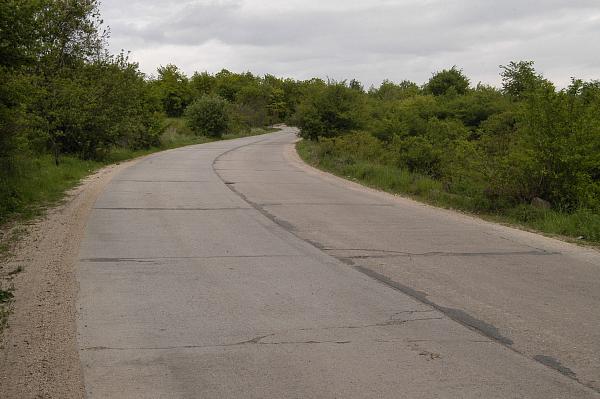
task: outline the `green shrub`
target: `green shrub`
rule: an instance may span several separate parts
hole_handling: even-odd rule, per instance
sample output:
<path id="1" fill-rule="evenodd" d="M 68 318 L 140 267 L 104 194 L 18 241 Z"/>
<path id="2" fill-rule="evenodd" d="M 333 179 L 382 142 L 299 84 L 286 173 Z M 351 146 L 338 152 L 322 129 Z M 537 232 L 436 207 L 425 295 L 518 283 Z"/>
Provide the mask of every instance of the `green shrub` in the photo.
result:
<path id="1" fill-rule="evenodd" d="M 436 96 L 457 94 L 461 95 L 466 93 L 469 88 L 469 79 L 464 74 L 461 69 L 458 69 L 455 65 L 450 69 L 434 73 L 433 75 L 425 86 L 425 91 Z"/>
<path id="2" fill-rule="evenodd" d="M 301 136 L 315 141 L 320 137 L 334 137 L 353 130 L 358 129 L 364 125 L 366 117 L 365 110 L 364 93 L 346 86 L 345 82 L 322 85 L 314 85 L 299 105 L 295 118 L 298 126 L 301 131 Z"/>
<path id="3" fill-rule="evenodd" d="M 440 166 L 442 153 L 426 138 L 418 136 L 412 136 L 404 139 L 400 139 L 394 142 L 394 149 L 396 152 L 397 165 L 401 167 L 406 167 L 412 172 L 424 174 L 435 177 L 441 174 Z"/>
<path id="4" fill-rule="evenodd" d="M 198 135 L 202 135 L 210 137 L 220 137 L 228 131 L 228 126 L 230 119 L 230 113 L 228 101 L 217 95 L 210 95 L 202 96 L 191 104 L 185 111 L 185 117 L 188 125 L 191 130 Z"/>

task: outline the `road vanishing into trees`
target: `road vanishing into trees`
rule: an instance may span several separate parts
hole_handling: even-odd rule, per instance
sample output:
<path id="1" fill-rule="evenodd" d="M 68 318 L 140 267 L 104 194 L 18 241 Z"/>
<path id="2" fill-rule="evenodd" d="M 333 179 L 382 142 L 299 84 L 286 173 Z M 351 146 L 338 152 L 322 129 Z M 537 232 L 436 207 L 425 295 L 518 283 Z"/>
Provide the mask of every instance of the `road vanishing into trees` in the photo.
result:
<path id="1" fill-rule="evenodd" d="M 78 338 L 86 392 L 90 398 L 517 398 L 600 398 L 600 256 L 597 252 L 368 189 L 304 166 L 294 151 L 295 129 L 285 128 L 278 133 L 180 148 L 149 156 L 116 176 L 98 200 L 90 218 L 79 258 Z"/>

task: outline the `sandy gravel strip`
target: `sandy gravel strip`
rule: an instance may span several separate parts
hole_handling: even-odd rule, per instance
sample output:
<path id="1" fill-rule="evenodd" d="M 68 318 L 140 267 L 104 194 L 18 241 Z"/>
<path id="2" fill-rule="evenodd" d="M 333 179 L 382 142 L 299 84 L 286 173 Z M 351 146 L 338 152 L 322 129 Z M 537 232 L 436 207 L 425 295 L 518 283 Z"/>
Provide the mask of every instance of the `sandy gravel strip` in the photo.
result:
<path id="1" fill-rule="evenodd" d="M 76 260 L 87 219 L 95 201 L 104 188 L 117 173 L 133 164 L 136 160 L 106 167 L 83 180 L 81 184 L 69 192 L 64 203 L 50 210 L 44 218 L 25 227 L 28 232 L 12 252 L 13 256 L 0 264 L 0 279 L 11 279 L 10 284 L 15 284 L 13 311 L 9 318 L 9 327 L 5 329 L 0 348 L 0 398 L 80 398 L 84 396 L 82 376 L 77 348 L 75 304 L 79 287 L 76 278 Z M 22 266 L 23 271 L 12 276 L 6 274 Z"/>

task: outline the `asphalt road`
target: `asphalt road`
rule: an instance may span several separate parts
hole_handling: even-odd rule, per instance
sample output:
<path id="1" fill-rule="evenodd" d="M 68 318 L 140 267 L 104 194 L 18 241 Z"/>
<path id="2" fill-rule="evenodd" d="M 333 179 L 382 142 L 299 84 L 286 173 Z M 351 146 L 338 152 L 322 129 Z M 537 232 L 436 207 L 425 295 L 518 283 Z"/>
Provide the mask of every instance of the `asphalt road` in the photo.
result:
<path id="1" fill-rule="evenodd" d="M 566 398 L 600 398 L 600 256 L 595 252 L 369 190 L 303 166 L 293 151 L 294 129 L 286 129 L 279 133 L 188 147 L 156 154 L 123 171 L 111 182 L 93 209 L 80 254 L 78 339 L 86 390 L 90 398 Z"/>

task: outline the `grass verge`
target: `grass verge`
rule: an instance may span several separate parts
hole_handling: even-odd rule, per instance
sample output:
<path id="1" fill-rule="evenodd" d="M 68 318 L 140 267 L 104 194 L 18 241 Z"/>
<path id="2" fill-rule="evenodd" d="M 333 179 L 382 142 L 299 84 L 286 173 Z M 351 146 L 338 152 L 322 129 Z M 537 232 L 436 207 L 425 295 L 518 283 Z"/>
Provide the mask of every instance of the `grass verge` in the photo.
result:
<path id="1" fill-rule="evenodd" d="M 416 174 L 394 166 L 374 163 L 356 158 L 352 154 L 334 155 L 322 148 L 320 143 L 302 139 L 296 146 L 299 155 L 308 164 L 341 177 L 358 182 L 367 186 L 391 193 L 401 194 L 432 205 L 466 212 L 491 221 L 520 227 L 554 236 L 558 236 L 569 241 L 600 246 L 600 215 L 584 210 L 579 210 L 572 213 L 559 212 L 551 209 L 541 209 L 525 204 L 512 208 L 490 212 L 482 211 L 476 198 L 447 192 L 441 182 L 427 176 Z"/>

